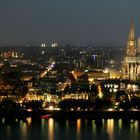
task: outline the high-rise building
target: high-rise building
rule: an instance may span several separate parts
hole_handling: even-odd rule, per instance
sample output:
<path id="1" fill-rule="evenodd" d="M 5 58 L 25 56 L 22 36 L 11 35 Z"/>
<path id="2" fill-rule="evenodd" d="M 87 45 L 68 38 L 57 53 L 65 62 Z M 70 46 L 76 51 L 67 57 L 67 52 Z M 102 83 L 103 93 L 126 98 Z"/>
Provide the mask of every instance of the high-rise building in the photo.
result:
<path id="1" fill-rule="evenodd" d="M 103 59 L 103 55 L 101 53 L 97 52 L 96 53 L 92 55 L 92 60 L 94 68 L 99 69 L 103 69 L 104 68 Z"/>
<path id="2" fill-rule="evenodd" d="M 123 66 L 122 68 L 123 74 L 123 78 L 126 79 L 132 80 L 136 81 L 136 80 L 140 79 L 139 77 L 140 75 L 140 52 L 139 54 L 140 50 L 140 46 L 138 44 L 138 48 L 136 45 L 136 41 L 135 36 L 134 25 L 132 21 L 130 28 L 130 30 L 128 38 L 126 50 L 125 55 L 123 62 Z"/>

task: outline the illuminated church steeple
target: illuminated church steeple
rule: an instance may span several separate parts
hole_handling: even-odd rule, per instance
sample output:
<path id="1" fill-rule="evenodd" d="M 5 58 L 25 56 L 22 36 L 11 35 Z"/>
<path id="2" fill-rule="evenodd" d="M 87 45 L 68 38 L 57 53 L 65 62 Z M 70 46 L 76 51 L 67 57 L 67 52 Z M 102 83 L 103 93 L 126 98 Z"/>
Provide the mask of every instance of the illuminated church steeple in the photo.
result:
<path id="1" fill-rule="evenodd" d="M 135 36 L 134 25 L 132 21 L 131 23 L 130 30 L 128 39 L 127 44 L 127 48 L 126 53 L 127 57 L 132 57 L 136 56 L 136 43 Z"/>
<path id="2" fill-rule="evenodd" d="M 126 54 L 124 58 L 122 72 L 123 70 L 123 77 L 124 79 L 135 80 L 133 81 L 137 80 L 140 80 L 140 48 L 139 44 L 137 48 L 136 44 L 136 40 L 135 38 L 134 25 L 132 21 L 130 28 L 130 30 L 128 38 L 127 45 Z"/>

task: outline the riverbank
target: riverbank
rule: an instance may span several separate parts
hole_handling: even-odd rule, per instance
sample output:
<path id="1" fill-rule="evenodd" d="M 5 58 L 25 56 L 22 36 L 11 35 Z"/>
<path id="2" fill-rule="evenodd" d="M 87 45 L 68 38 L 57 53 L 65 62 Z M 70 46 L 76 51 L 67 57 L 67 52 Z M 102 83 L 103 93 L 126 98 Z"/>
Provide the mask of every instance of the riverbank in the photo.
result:
<path id="1" fill-rule="evenodd" d="M 95 119 L 140 119 L 140 111 L 109 111 L 111 112 L 105 111 L 69 111 L 67 112 L 61 111 L 57 112 L 52 112 L 51 115 L 52 118 L 80 118 Z"/>
<path id="2" fill-rule="evenodd" d="M 0 113 L 0 117 L 5 117 L 10 119 L 11 118 L 25 118 L 27 117 L 42 118 L 40 117 L 46 115 L 52 118 L 65 119 L 79 118 L 92 119 L 140 119 L 140 111 L 65 111 L 59 110 L 55 111 L 45 110 L 1 110 Z"/>

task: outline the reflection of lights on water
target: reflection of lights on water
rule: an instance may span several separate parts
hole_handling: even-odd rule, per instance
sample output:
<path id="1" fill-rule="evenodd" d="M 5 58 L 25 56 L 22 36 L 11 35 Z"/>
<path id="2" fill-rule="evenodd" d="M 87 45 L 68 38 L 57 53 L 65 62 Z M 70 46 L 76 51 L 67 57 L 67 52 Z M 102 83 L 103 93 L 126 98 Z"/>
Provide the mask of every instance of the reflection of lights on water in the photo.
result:
<path id="1" fill-rule="evenodd" d="M 26 122 L 25 123 L 22 119 L 20 122 L 21 136 L 22 137 L 24 138 L 22 139 L 26 139 L 26 138 L 28 131 L 28 126 L 30 126 L 32 122 L 32 118 L 31 117 L 27 117 L 29 118 L 26 118 Z"/>
<path id="2" fill-rule="evenodd" d="M 6 129 L 6 132 L 8 133 L 6 133 L 9 138 L 11 134 L 11 129 L 9 125 L 8 125 Z"/>
<path id="3" fill-rule="evenodd" d="M 87 128 L 87 120 L 85 120 L 85 125 Z"/>
<path id="4" fill-rule="evenodd" d="M 77 119 L 77 130 L 79 133 L 81 126 L 81 119 Z"/>
<path id="5" fill-rule="evenodd" d="M 109 136 L 111 140 L 113 139 L 113 134 L 114 124 L 114 120 L 112 119 L 108 119 L 107 122 L 107 131 Z"/>
<path id="6" fill-rule="evenodd" d="M 133 138 L 133 135 L 138 135 L 139 133 L 138 128 L 139 130 L 138 126 L 139 128 L 139 124 L 138 120 L 135 120 L 131 119 L 130 122 L 130 133 Z"/>
<path id="7" fill-rule="evenodd" d="M 66 120 L 66 124 L 67 130 L 69 128 L 69 124 L 68 120 Z"/>
<path id="8" fill-rule="evenodd" d="M 27 123 L 25 122 L 23 122 L 21 126 L 21 135 L 22 137 L 26 137 L 27 135 Z"/>
<path id="9" fill-rule="evenodd" d="M 2 124 L 5 124 L 5 118 L 2 118 Z"/>
<path id="10" fill-rule="evenodd" d="M 102 121 L 103 127 L 105 124 L 105 119 L 103 119 Z"/>
<path id="11" fill-rule="evenodd" d="M 118 124 L 119 125 L 119 129 L 122 129 L 122 121 L 123 120 L 119 119 Z"/>
<path id="12" fill-rule="evenodd" d="M 20 120 L 20 126 L 22 126 L 23 122 L 23 120 Z"/>
<path id="13" fill-rule="evenodd" d="M 30 117 L 29 116 L 26 120 L 28 125 L 31 125 L 32 121 L 32 118 Z"/>
<path id="14" fill-rule="evenodd" d="M 41 123 L 42 125 L 40 126 L 44 127 L 45 123 L 45 120 L 43 119 L 42 118 Z"/>
<path id="15" fill-rule="evenodd" d="M 135 122 L 135 130 L 136 136 L 139 132 L 138 130 L 139 128 L 139 123 L 137 119 Z"/>
<path id="16" fill-rule="evenodd" d="M 69 120 L 67 118 L 66 123 L 66 134 L 68 138 L 69 135 Z"/>
<path id="17" fill-rule="evenodd" d="M 81 125 L 81 119 L 77 119 L 77 139 L 81 140 L 80 139 L 80 137 L 81 133 L 80 135 Z"/>
<path id="18" fill-rule="evenodd" d="M 46 131 L 48 127 L 47 122 L 48 124 L 48 120 L 46 119 L 41 119 L 41 131 L 44 138 L 45 136 L 47 140 L 48 134 Z"/>
<path id="19" fill-rule="evenodd" d="M 49 140 L 54 140 L 54 121 L 51 117 L 48 121 L 48 128 Z"/>
<path id="20" fill-rule="evenodd" d="M 93 132 L 95 135 L 96 133 L 96 126 L 94 120 L 92 120 Z"/>

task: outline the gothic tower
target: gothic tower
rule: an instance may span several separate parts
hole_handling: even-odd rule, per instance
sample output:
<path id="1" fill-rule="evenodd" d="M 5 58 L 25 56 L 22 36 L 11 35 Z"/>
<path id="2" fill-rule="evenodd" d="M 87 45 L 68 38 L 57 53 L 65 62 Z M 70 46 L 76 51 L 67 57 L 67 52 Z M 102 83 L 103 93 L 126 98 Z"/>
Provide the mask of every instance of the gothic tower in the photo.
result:
<path id="1" fill-rule="evenodd" d="M 123 74 L 123 78 L 125 79 L 134 80 L 134 81 L 138 79 L 139 70 L 140 66 L 139 68 L 139 63 L 138 50 L 137 50 L 135 37 L 134 26 L 133 21 L 130 26 L 130 30 L 127 43 L 126 52 L 123 63 L 123 69 L 122 67 Z"/>
<path id="2" fill-rule="evenodd" d="M 132 21 L 130 28 L 130 30 L 128 38 L 127 45 L 126 56 L 129 57 L 135 57 L 136 55 L 136 43 L 135 36 L 134 25 Z"/>

